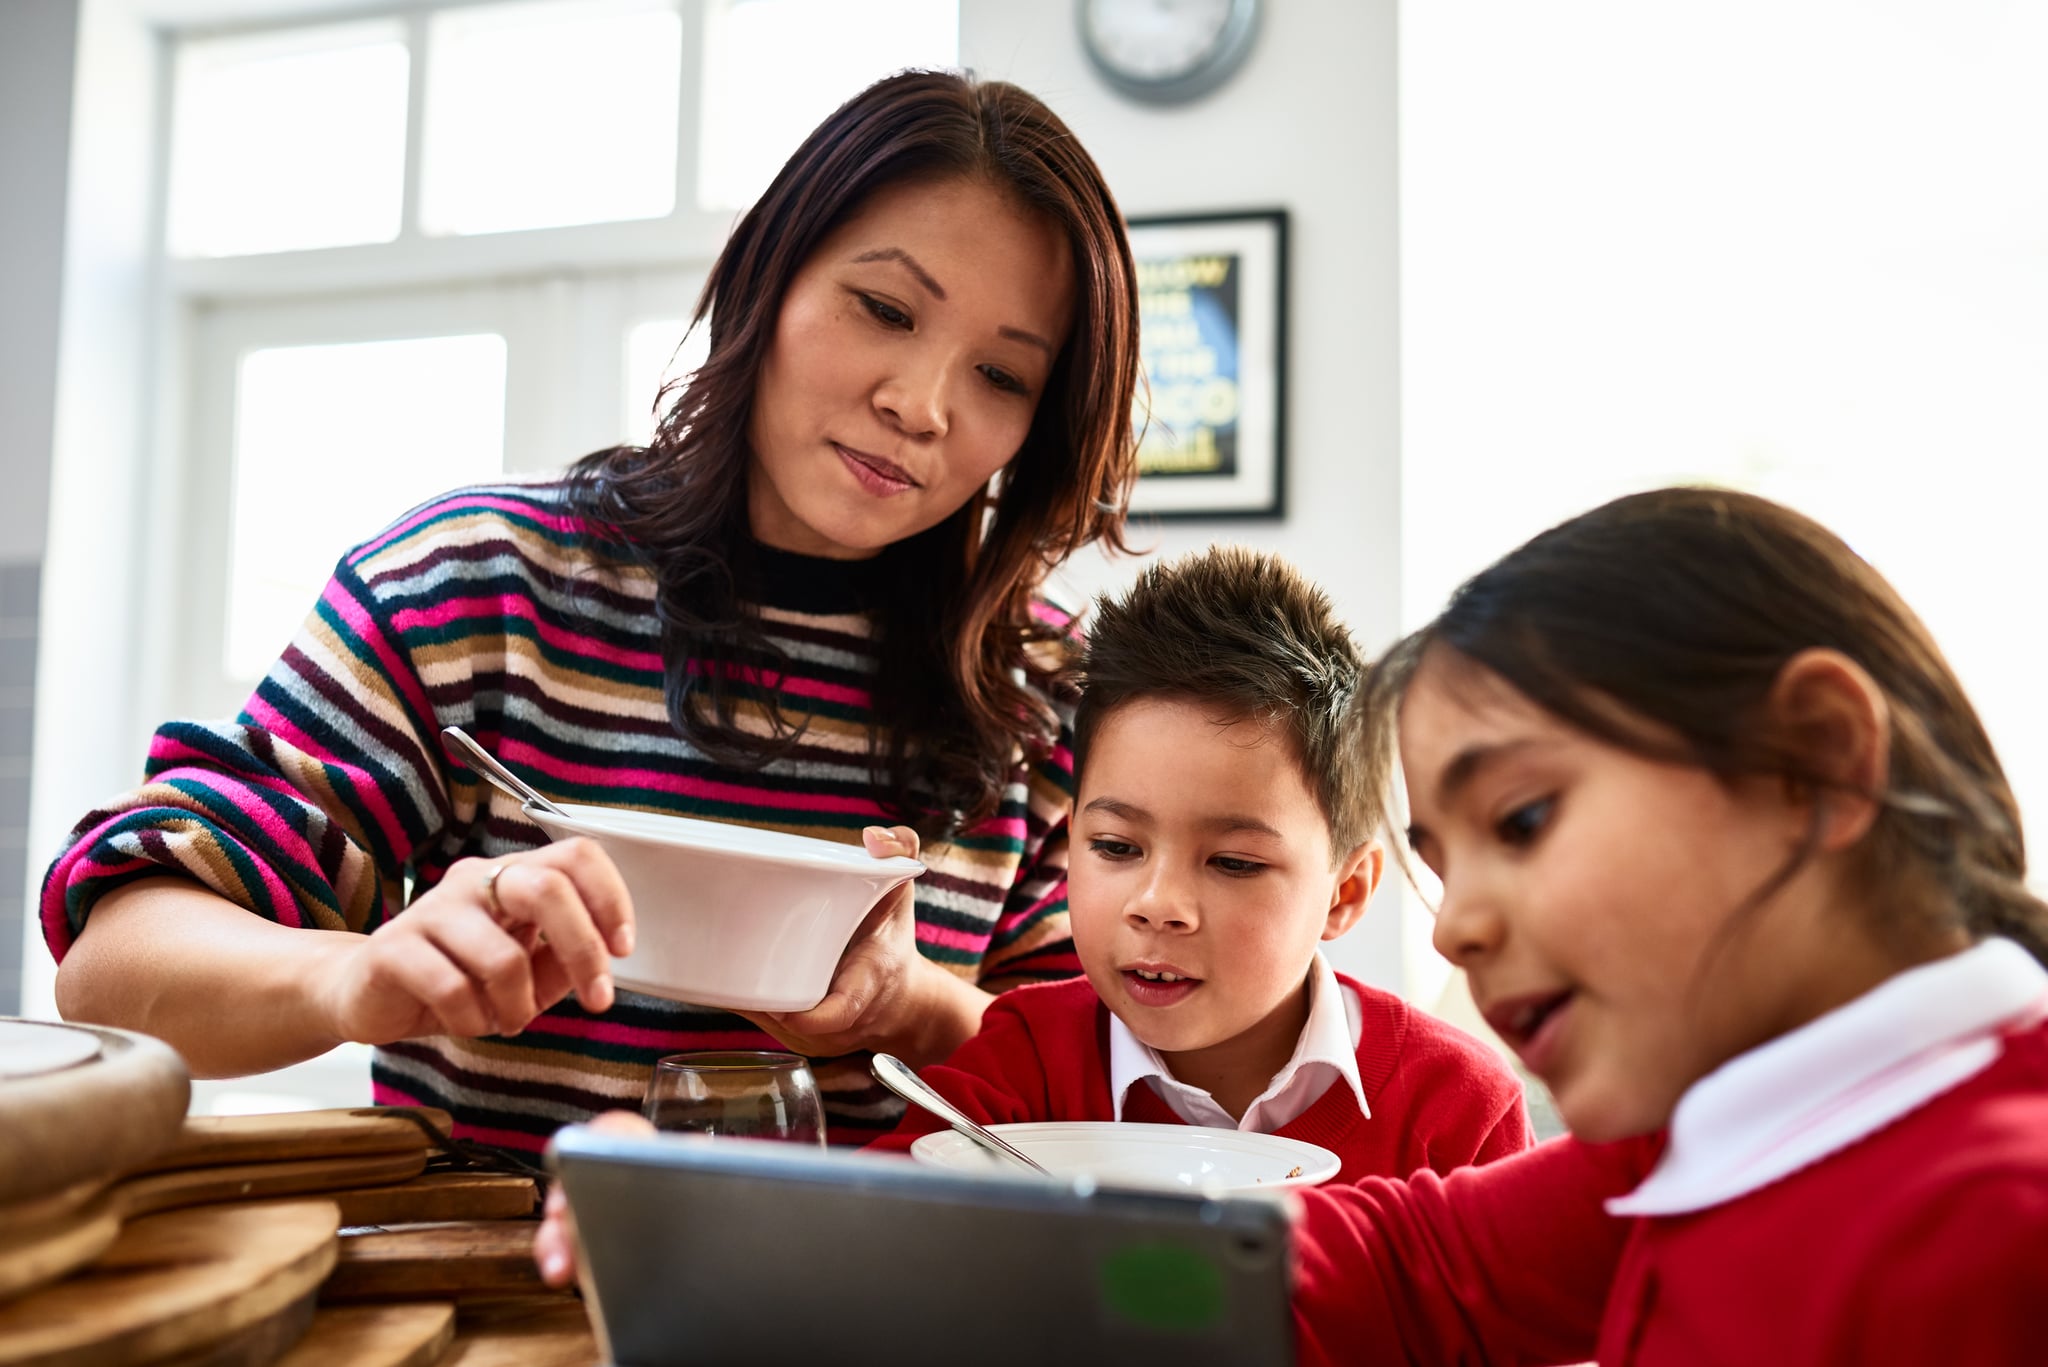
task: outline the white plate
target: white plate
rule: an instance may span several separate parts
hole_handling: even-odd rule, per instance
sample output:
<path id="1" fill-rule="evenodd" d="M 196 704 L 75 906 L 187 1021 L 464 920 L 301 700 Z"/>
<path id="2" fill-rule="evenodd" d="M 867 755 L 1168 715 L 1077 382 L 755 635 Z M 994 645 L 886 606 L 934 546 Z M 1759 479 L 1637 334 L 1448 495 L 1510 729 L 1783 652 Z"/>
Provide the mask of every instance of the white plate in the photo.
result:
<path id="1" fill-rule="evenodd" d="M 538 816 L 549 829 L 558 826 L 578 834 L 627 838 L 674 847 L 785 865 L 873 874 L 914 876 L 924 871 L 923 863 L 906 857 L 873 858 L 860 843 L 842 843 L 773 830 L 636 810 L 575 803 L 557 803 L 565 818 L 553 818 L 527 804 L 525 810 L 530 819 Z"/>
<path id="2" fill-rule="evenodd" d="M 1105 1184 L 1213 1192 L 1275 1189 L 1316 1185 L 1336 1175 L 1342 1167 L 1337 1155 L 1322 1147 L 1278 1136 L 1183 1125 L 1112 1122 L 1040 1122 L 996 1125 L 989 1128 L 1061 1177 L 1090 1176 Z M 965 1137 L 949 1129 L 919 1137 L 910 1149 L 914 1158 L 937 1166 L 975 1170 L 1014 1165 L 993 1157 Z"/>

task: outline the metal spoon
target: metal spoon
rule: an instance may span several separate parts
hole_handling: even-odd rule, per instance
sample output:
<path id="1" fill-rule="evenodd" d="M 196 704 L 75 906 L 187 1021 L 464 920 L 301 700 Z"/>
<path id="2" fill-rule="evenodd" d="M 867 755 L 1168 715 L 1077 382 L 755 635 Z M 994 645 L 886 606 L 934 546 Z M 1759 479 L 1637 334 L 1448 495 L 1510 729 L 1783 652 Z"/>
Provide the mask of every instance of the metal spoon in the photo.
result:
<path id="1" fill-rule="evenodd" d="M 952 1129 L 987 1150 L 1047 1176 L 1053 1175 L 1044 1166 L 991 1131 L 968 1118 L 927 1085 L 902 1061 L 886 1053 L 875 1053 L 872 1058 L 872 1073 L 884 1086 L 908 1102 L 924 1109 L 947 1122 Z"/>
<path id="2" fill-rule="evenodd" d="M 451 757 L 483 776 L 502 791 L 555 816 L 567 819 L 569 815 L 498 761 L 475 740 L 459 727 L 448 726 L 441 733 L 443 743 Z"/>

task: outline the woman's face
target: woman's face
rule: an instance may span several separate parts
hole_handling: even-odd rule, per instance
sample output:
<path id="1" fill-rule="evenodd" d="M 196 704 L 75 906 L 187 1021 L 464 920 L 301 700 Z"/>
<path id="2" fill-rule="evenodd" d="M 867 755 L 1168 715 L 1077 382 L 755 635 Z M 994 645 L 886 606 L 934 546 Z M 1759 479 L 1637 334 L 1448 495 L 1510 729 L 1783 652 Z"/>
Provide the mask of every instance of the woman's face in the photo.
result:
<path id="1" fill-rule="evenodd" d="M 873 193 L 855 215 L 826 237 L 794 275 L 759 374 L 750 420 L 749 515 L 755 538 L 779 549 L 841 559 L 863 558 L 940 522 L 957 510 L 1015 455 L 1027 435 L 1072 321 L 1076 283 L 1070 249 L 1058 224 L 979 179 L 893 184 Z"/>

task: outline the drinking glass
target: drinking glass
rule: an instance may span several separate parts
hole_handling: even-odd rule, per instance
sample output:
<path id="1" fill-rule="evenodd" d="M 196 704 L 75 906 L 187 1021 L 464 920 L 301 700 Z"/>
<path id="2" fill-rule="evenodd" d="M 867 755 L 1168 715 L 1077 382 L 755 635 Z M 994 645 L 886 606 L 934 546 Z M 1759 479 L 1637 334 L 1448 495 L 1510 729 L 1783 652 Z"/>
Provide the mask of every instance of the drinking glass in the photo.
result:
<path id="1" fill-rule="evenodd" d="M 643 1113 L 659 1130 L 695 1132 L 711 1136 L 770 1139 L 825 1146 L 822 1106 L 815 1079 L 804 1058 L 789 1054 L 760 1051 L 710 1051 L 670 1055 L 657 1061 L 643 1104 Z"/>

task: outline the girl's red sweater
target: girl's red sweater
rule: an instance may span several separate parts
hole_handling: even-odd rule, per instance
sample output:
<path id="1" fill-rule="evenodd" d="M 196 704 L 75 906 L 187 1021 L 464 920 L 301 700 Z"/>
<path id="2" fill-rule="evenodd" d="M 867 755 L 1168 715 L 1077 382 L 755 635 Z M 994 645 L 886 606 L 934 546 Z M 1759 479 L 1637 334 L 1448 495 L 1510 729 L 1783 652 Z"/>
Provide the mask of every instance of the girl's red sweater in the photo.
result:
<path id="1" fill-rule="evenodd" d="M 1593 1147 L 1564 1138 L 1486 1168 L 1314 1189 L 1301 1194 L 1296 1309 L 1300 1361 L 1317 1364 L 1598 1362 L 1604 1367 L 1857 1364 L 1861 1367 L 2037 1367 L 2048 1360 L 2048 1024 L 2014 1031 L 1994 1064 L 1884 1128 L 1794 1174 L 1723 1204 L 1681 1216 L 1614 1219 L 1600 1203 L 1637 1185 L 1655 1163 L 1656 1139 Z"/>

